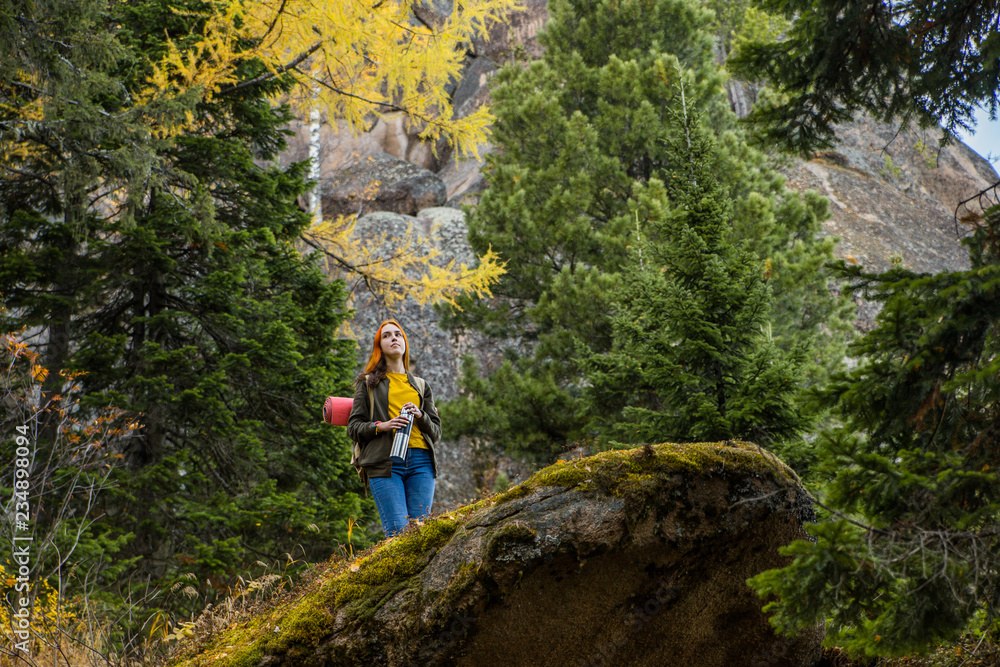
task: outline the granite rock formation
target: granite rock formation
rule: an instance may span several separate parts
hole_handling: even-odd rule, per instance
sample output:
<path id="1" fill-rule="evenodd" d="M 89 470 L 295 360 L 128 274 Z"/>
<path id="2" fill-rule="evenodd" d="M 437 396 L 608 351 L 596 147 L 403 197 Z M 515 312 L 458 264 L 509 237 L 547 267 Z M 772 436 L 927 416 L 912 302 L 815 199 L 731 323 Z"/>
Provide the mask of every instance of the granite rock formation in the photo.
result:
<path id="1" fill-rule="evenodd" d="M 959 202 L 996 183 L 998 176 L 990 164 L 962 143 L 939 148 L 940 131 L 933 129 L 900 128 L 865 118 L 837 128 L 837 144 L 832 150 L 819 152 L 809 161 L 797 160 L 787 171 L 790 186 L 796 190 L 815 189 L 830 199 L 831 218 L 824 225 L 825 230 L 841 239 L 838 251 L 841 256 L 851 258 L 873 270 L 885 270 L 895 261 L 912 270 L 931 273 L 968 268 L 967 254 L 958 241 L 968 231 L 957 225 L 953 214 Z"/>
<path id="2" fill-rule="evenodd" d="M 969 265 L 967 252 L 960 240 L 970 231 L 957 221 L 955 213 L 959 203 L 990 187 L 1000 179 L 991 164 L 961 142 L 939 147 L 940 130 L 893 126 L 863 117 L 837 128 L 837 143 L 831 150 L 819 152 L 810 160 L 795 159 L 785 169 L 790 189 L 801 191 L 814 188 L 830 200 L 830 216 L 824 223 L 824 232 L 839 238 L 837 255 L 872 271 L 884 271 L 894 264 L 919 272 L 933 273 L 966 269 Z M 856 325 L 863 331 L 872 328 L 877 310 L 876 306 L 857 297 Z"/>
<path id="3" fill-rule="evenodd" d="M 360 159 L 346 166 L 320 186 L 322 214 L 325 219 L 331 219 L 341 215 L 356 215 L 370 211 L 386 211 L 411 215 L 422 209 L 442 205 L 446 198 L 446 189 L 443 181 L 430 171 L 408 161 L 383 153 L 377 153 Z"/>
<path id="4" fill-rule="evenodd" d="M 446 400 L 456 397 L 458 389 L 456 381 L 459 370 L 460 353 L 450 335 L 437 326 L 438 317 L 433 307 L 420 305 L 410 298 L 389 310 L 371 298 L 363 284 L 354 284 L 353 298 L 356 309 L 350 328 L 363 340 L 362 353 L 366 355 L 370 348 L 370 337 L 387 315 L 397 317 L 404 325 L 411 343 L 411 370 L 431 383 L 436 400 Z M 465 216 L 462 211 L 446 207 L 430 207 L 411 215 L 382 211 L 361 216 L 355 224 L 354 235 L 359 239 L 377 236 L 386 238 L 387 242 L 379 256 L 390 257 L 396 249 L 394 242 L 404 238 L 411 232 L 417 234 L 441 252 L 441 263 L 454 260 L 460 264 L 471 264 L 476 260 L 466 240 Z"/>
<path id="5" fill-rule="evenodd" d="M 557 463 L 504 494 L 440 517 L 382 544 L 354 562 L 340 561 L 283 604 L 244 620 L 189 651 L 183 667 L 327 665 L 593 665 L 808 666 L 820 658 L 821 628 L 791 638 L 774 635 L 746 579 L 784 562 L 777 548 L 805 535 L 801 525 L 814 517 L 809 500 L 793 472 L 775 457 L 752 444 L 731 442 L 714 444 L 660 445 Z"/>

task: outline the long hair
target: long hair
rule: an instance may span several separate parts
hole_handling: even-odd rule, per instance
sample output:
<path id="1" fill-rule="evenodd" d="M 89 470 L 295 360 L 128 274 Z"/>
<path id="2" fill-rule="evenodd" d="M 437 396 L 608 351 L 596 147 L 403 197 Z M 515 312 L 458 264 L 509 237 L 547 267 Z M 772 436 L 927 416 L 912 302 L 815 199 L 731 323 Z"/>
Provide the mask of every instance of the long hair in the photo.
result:
<path id="1" fill-rule="evenodd" d="M 392 324 L 398 327 L 404 339 L 405 347 L 403 358 L 404 369 L 408 371 L 410 367 L 410 346 L 404 329 L 396 319 L 391 318 L 381 322 L 374 336 L 371 352 L 364 370 L 355 380 L 355 385 L 359 386 L 366 381 L 365 376 L 368 375 L 367 381 L 368 387 L 374 387 L 386 376 L 387 372 L 386 362 L 382 352 L 381 343 L 382 331 L 385 325 Z"/>

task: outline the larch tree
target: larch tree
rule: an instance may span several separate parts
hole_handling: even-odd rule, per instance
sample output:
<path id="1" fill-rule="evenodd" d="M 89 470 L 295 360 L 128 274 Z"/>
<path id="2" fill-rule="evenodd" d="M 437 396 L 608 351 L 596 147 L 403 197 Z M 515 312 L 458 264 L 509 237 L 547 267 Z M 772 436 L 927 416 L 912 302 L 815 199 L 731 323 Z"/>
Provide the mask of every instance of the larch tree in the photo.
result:
<path id="1" fill-rule="evenodd" d="M 300 546 L 308 558 L 323 558 L 348 538 L 349 520 L 372 509 L 361 504 L 345 435 L 323 426 L 316 411 L 325 395 L 346 392 L 354 370 L 353 343 L 335 337 L 347 311 L 344 283 L 327 279 L 315 260 L 295 249 L 312 221 L 295 203 L 309 188 L 306 165 L 273 167 L 294 109 L 320 104 L 354 125 L 384 109 L 405 109 L 427 139 L 444 138 L 465 150 L 482 140 L 488 112 L 453 120 L 443 87 L 462 65 L 456 47 L 511 6 L 510 2 L 469 2 L 440 25 L 413 24 L 413 3 L 200 2 L 44 0 L 0 7 L 0 285 L 4 331 L 26 327 L 24 335 L 49 373 L 42 386 L 44 402 L 70 390 L 81 421 L 110 407 L 136 414 L 136 428 L 115 452 L 124 464 L 100 500 L 103 519 L 66 538 L 84 542 L 76 567 L 110 587 L 151 579 L 165 592 L 193 577 L 197 596 L 154 600 L 176 614 L 189 614 L 224 592 L 235 571 L 261 560 L 280 559 Z M 40 452 L 56 447 L 59 422 L 55 418 L 38 434 Z M 427 275 L 450 288 L 463 272 L 455 267 L 446 277 Z M 65 368 L 79 375 L 71 387 L 57 371 Z M 131 579 L 109 562 L 129 563 Z M 13 435 L 5 431 L 2 446 L 13 446 Z M 38 529 L 55 518 L 42 514 Z"/>
<path id="2" fill-rule="evenodd" d="M 301 235 L 302 244 L 321 253 L 323 267 L 327 274 L 365 288 L 360 293 L 390 312 L 408 298 L 420 305 L 445 304 L 457 307 L 459 297 L 487 298 L 492 295 L 491 287 L 506 270 L 497 253 L 489 248 L 471 265 L 450 260 L 424 235 L 411 226 L 402 236 L 388 237 L 382 233 L 360 239 L 354 232 L 357 216 L 339 216 L 333 220 L 320 220 Z M 353 290 L 349 306 L 358 307 Z"/>
<path id="3" fill-rule="evenodd" d="M 516 0 L 475 0 L 458 4 L 449 12 L 428 12 L 422 0 L 312 2 L 297 0 L 275 3 L 268 0 L 223 0 L 207 4 L 205 27 L 194 40 L 168 41 L 168 50 L 154 66 L 151 82 L 157 91 L 198 89 L 205 98 L 238 94 L 244 88 L 279 77 L 291 85 L 279 94 L 300 119 L 325 111 L 329 118 L 343 120 L 354 131 L 366 130 L 381 113 L 403 113 L 407 126 L 436 151 L 441 140 L 453 145 L 457 155 L 475 154 L 488 135 L 492 116 L 487 104 L 462 117 L 455 114 L 450 101 L 450 85 L 461 78 L 469 42 L 516 6 Z M 330 273 L 363 282 L 372 296 L 389 309 L 408 295 L 420 303 L 443 301 L 451 304 L 464 291 L 483 298 L 503 268 L 495 254 L 486 249 L 473 267 L 434 263 L 435 251 L 411 234 L 406 240 L 377 238 L 365 242 L 352 236 L 353 219 L 342 217 L 335 220 L 319 220 L 302 236 L 307 245 L 323 253 Z M 264 71 L 249 79 L 238 74 L 249 58 L 263 65 Z M 389 258 L 378 250 L 389 243 L 396 247 Z"/>

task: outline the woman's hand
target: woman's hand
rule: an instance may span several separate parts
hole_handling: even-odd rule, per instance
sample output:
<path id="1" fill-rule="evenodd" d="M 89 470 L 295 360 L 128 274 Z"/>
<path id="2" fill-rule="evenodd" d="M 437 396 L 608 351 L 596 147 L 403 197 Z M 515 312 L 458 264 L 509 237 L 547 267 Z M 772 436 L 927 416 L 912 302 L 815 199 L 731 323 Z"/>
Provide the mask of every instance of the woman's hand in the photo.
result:
<path id="1" fill-rule="evenodd" d="M 403 416 L 398 416 L 390 420 L 381 422 L 377 425 L 376 430 L 377 433 L 401 428 L 405 428 L 408 423 L 408 419 Z"/>
<path id="2" fill-rule="evenodd" d="M 423 415 L 422 411 L 414 404 L 411 402 L 403 404 L 402 408 L 409 411 L 413 416 L 420 419 Z"/>

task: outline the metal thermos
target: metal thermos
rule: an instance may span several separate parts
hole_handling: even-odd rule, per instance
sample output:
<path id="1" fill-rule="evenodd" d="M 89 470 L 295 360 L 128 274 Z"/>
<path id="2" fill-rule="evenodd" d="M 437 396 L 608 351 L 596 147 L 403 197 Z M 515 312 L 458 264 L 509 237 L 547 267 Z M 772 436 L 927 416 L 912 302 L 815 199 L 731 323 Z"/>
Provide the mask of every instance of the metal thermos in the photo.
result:
<path id="1" fill-rule="evenodd" d="M 405 460 L 407 455 L 409 439 L 413 424 L 413 415 L 405 408 L 401 411 L 400 416 L 407 417 L 408 421 L 407 425 L 403 428 L 395 429 L 392 448 L 390 454 L 391 457 L 397 457 Z"/>

